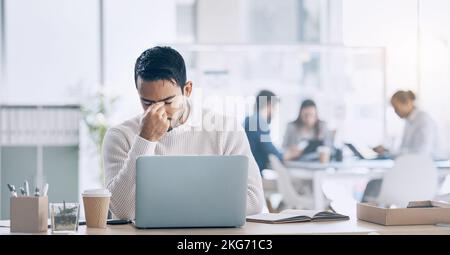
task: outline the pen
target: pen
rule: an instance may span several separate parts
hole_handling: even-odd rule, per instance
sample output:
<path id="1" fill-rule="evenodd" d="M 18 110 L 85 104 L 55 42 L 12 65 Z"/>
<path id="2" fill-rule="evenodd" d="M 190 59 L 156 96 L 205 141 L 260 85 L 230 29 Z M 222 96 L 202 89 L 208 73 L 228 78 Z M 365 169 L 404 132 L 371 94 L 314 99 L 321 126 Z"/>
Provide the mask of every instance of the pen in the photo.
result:
<path id="1" fill-rule="evenodd" d="M 12 198 L 13 197 L 17 197 L 17 194 L 15 190 L 15 186 L 10 184 L 7 184 L 8 187 L 11 193 Z"/>
<path id="2" fill-rule="evenodd" d="M 29 185 L 27 180 L 26 179 L 24 184 L 25 186 L 25 190 L 26 196 L 29 196 L 30 195 L 29 190 Z"/>
<path id="3" fill-rule="evenodd" d="M 132 223 L 132 221 L 131 220 L 117 219 L 107 219 L 107 225 L 123 225 Z M 86 225 L 86 221 L 84 220 L 80 220 L 79 223 L 79 225 Z"/>
<path id="4" fill-rule="evenodd" d="M 22 187 L 20 187 L 21 195 L 24 196 L 26 195 L 25 189 Z"/>
<path id="5" fill-rule="evenodd" d="M 46 183 L 43 188 L 42 196 L 47 196 L 48 188 L 49 187 L 48 183 Z"/>
<path id="6" fill-rule="evenodd" d="M 34 195 L 35 197 L 39 197 L 40 195 L 39 189 L 37 186 L 35 189 L 35 194 Z"/>

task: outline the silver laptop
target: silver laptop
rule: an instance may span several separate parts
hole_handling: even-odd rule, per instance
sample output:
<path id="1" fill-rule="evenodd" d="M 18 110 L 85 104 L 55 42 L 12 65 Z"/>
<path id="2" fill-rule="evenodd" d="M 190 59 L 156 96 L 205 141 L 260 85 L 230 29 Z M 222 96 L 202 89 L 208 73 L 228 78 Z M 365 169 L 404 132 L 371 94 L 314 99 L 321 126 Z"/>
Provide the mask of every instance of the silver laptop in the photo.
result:
<path id="1" fill-rule="evenodd" d="M 170 228 L 193 227 L 237 227 L 245 224 L 246 210 L 248 160 L 246 156 L 233 155 L 232 156 L 139 156 L 136 163 L 136 191 L 135 226 L 139 228 Z"/>

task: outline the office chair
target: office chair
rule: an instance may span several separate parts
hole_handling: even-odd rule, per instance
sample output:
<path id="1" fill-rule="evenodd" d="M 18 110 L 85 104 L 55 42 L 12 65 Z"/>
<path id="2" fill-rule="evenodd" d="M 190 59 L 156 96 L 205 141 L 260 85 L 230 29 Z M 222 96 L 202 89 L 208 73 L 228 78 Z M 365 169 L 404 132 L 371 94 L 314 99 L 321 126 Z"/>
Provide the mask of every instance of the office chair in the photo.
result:
<path id="1" fill-rule="evenodd" d="M 382 182 L 382 179 L 371 179 L 367 184 L 362 197 L 361 202 L 376 202 L 377 199 L 380 193 L 381 186 Z"/>
<path id="2" fill-rule="evenodd" d="M 415 154 L 399 156 L 395 161 L 393 168 L 388 170 L 385 175 L 381 184 L 380 193 L 377 199 L 378 204 L 391 205 L 393 204 L 399 207 L 406 207 L 409 201 L 426 200 L 430 200 L 434 198 L 438 189 L 438 174 L 437 169 L 431 157 L 425 155 Z"/>
<path id="3" fill-rule="evenodd" d="M 282 197 L 284 205 L 288 208 L 303 209 L 313 209 L 313 202 L 311 198 L 304 197 L 297 193 L 292 183 L 291 177 L 288 171 L 284 166 L 280 160 L 274 155 L 270 153 L 269 157 L 269 161 L 273 169 L 277 172 L 278 176 L 276 182 L 277 180 L 277 188 Z"/>
<path id="4" fill-rule="evenodd" d="M 280 205 L 281 198 L 280 200 L 281 195 L 278 193 L 276 181 L 277 177 L 277 173 L 274 170 L 270 169 L 263 169 L 261 172 L 262 179 L 263 193 L 264 191 L 265 200 L 267 208 L 267 211 L 271 213 L 277 213 Z M 266 208 L 263 208 L 263 213 L 264 211 Z"/>

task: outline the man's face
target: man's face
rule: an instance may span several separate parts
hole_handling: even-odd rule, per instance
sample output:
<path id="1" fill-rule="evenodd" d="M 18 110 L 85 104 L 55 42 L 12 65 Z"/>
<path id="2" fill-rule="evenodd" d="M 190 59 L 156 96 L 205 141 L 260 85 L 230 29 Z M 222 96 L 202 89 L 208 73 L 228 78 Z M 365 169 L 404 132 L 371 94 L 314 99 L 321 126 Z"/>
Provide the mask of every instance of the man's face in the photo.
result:
<path id="1" fill-rule="evenodd" d="M 144 111 L 150 106 L 156 103 L 161 102 L 165 103 L 164 107 L 172 128 L 181 117 L 184 111 L 185 106 L 185 102 L 181 87 L 177 85 L 174 81 L 167 80 L 145 81 L 140 77 L 138 77 L 137 82 L 137 88 L 141 103 Z M 192 82 L 187 82 L 184 88 L 184 95 L 188 97 L 190 96 L 192 88 Z"/>
<path id="2" fill-rule="evenodd" d="M 273 102 L 274 103 L 268 103 L 266 109 L 266 121 L 270 124 L 272 120 L 273 116 L 274 118 L 274 114 L 276 111 L 277 103 Z"/>

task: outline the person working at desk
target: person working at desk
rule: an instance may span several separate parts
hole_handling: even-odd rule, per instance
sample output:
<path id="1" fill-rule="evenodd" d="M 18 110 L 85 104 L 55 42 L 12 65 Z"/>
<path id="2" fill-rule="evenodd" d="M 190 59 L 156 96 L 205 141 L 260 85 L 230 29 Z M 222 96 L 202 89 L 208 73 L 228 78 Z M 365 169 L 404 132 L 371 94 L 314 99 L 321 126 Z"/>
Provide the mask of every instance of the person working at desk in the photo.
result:
<path id="1" fill-rule="evenodd" d="M 247 215 L 260 213 L 264 203 L 261 178 L 244 131 L 241 127 L 227 129 L 223 127 L 234 126 L 236 121 L 203 109 L 196 108 L 189 99 L 193 88 L 193 81 L 187 81 L 185 63 L 181 55 L 175 50 L 169 47 L 154 47 L 143 52 L 136 61 L 134 74 L 136 87 L 144 113 L 126 121 L 119 125 L 108 129 L 104 139 L 103 150 L 103 156 L 107 187 L 112 194 L 110 205 L 110 209 L 114 216 L 123 219 L 135 219 L 136 158 L 143 155 L 246 155 L 249 160 L 247 187 Z M 210 122 L 201 120 L 207 118 Z"/>
<path id="2" fill-rule="evenodd" d="M 286 130 L 283 141 L 283 149 L 296 149 L 300 150 L 300 156 L 302 155 L 309 142 L 313 140 L 324 142 L 327 137 L 327 130 L 326 123 L 318 118 L 317 110 L 317 106 L 313 100 L 307 99 L 302 102 L 298 116 L 296 120 L 292 122 L 287 125 Z"/>
<path id="3" fill-rule="evenodd" d="M 290 160 L 300 156 L 300 151 L 295 148 L 288 150 L 284 153 L 278 150 L 273 144 L 270 135 L 270 129 L 269 125 L 273 116 L 272 116 L 278 99 L 273 92 L 266 90 L 262 90 L 256 95 L 255 109 L 254 114 L 245 118 L 243 126 L 244 124 L 245 131 L 249 141 L 251 150 L 258 165 L 260 171 L 267 168 L 269 154 L 273 154 L 281 160 Z"/>
<path id="4" fill-rule="evenodd" d="M 434 121 L 429 114 L 419 109 L 415 105 L 416 95 L 411 91 L 406 91 L 400 90 L 393 94 L 391 99 L 391 103 L 397 115 L 406 121 L 400 148 L 395 152 L 391 152 L 386 148 L 382 146 L 377 146 L 374 150 L 381 155 L 388 153 L 394 156 L 413 153 L 424 154 L 434 157 L 436 152 L 437 142 L 437 129 Z"/>
<path id="5" fill-rule="evenodd" d="M 383 146 L 377 146 L 374 150 L 381 155 L 388 155 L 392 157 L 399 156 L 403 154 L 425 154 L 434 157 L 437 144 L 436 125 L 432 118 L 425 112 L 419 109 L 415 105 L 416 95 L 411 91 L 406 91 L 400 90 L 393 94 L 391 98 L 391 103 L 397 115 L 401 118 L 406 120 L 405 126 L 400 148 L 397 152 L 391 152 Z M 375 200 L 380 191 L 382 183 L 382 179 L 373 179 L 368 182 L 363 197 L 362 202 L 369 202 Z"/>

